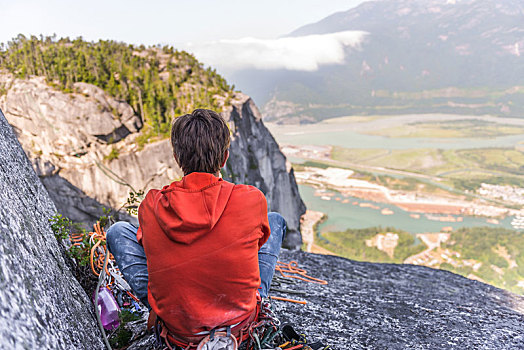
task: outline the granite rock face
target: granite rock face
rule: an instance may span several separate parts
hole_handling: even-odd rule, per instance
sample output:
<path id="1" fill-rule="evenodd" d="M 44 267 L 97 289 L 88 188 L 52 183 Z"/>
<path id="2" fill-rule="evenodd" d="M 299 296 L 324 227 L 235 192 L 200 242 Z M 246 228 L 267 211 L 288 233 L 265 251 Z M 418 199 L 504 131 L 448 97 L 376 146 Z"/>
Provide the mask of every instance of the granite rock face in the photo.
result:
<path id="1" fill-rule="evenodd" d="M 230 108 L 224 114 L 230 126 L 232 133 L 232 138 L 230 150 L 230 158 L 225 169 L 225 178 L 233 182 L 253 185 L 261 190 L 266 195 L 269 210 L 281 213 L 287 221 L 287 232 L 285 246 L 295 249 L 299 249 L 302 243 L 299 231 L 300 227 L 300 217 L 305 213 L 306 208 L 299 194 L 293 171 L 272 135 L 262 122 L 262 116 L 251 98 L 246 95 L 238 93 Z"/>
<path id="2" fill-rule="evenodd" d="M 0 107 L 17 134 L 19 140 L 60 212 L 76 221 L 90 223 L 100 217 L 102 205 L 118 209 L 125 203 L 131 190 L 148 190 L 152 188 L 160 188 L 183 176 L 172 155 L 172 150 L 169 139 L 148 143 L 142 148 L 135 142 L 143 123 L 128 104 L 113 98 L 97 87 L 83 83 L 75 83 L 75 93 L 67 94 L 50 87 L 41 76 L 28 79 L 18 79 L 9 74 L 0 74 L 0 86 L 5 93 L 0 98 Z M 289 223 L 288 246 L 300 248 L 301 238 L 299 232 L 300 217 L 305 211 L 305 207 L 299 195 L 293 172 L 272 136 L 262 123 L 260 115 L 252 100 L 242 94 L 235 94 L 231 107 L 222 115 L 229 121 L 233 135 L 228 165 L 224 172 L 226 179 L 259 187 L 267 196 L 269 209 L 281 212 Z"/>
<path id="3" fill-rule="evenodd" d="M 10 125 L 0 111 L 0 316 L 0 349 L 102 349 L 103 346 L 90 300 L 73 276 L 63 255 L 64 251 L 55 238 L 48 221 L 55 213 L 55 207 L 31 166 Z"/>
<path id="4" fill-rule="evenodd" d="M 288 319 L 313 340 L 321 340 L 336 349 L 524 349 L 524 298 L 498 288 L 445 271 L 412 265 L 381 264 L 351 261 L 343 258 L 296 252 L 283 251 L 280 260 L 285 261 L 296 260 L 310 275 L 329 281 L 327 286 L 303 282 L 286 288 L 307 291 L 307 296 L 299 297 L 276 292 L 272 294 L 308 301 L 306 306 L 277 301 L 272 302 L 278 315 Z"/>

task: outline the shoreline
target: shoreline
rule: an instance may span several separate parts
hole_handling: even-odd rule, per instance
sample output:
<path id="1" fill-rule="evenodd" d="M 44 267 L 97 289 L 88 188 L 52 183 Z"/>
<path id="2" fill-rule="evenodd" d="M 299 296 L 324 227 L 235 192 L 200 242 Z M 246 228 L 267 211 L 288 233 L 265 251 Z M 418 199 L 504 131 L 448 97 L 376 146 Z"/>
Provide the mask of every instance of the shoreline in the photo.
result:
<path id="1" fill-rule="evenodd" d="M 336 255 L 336 254 L 316 244 L 315 241 L 316 229 L 319 224 L 326 220 L 327 216 L 325 213 L 318 211 L 310 210 L 306 210 L 306 212 L 301 218 L 301 231 L 303 243 L 303 247 L 307 253 L 311 253 L 327 255 Z"/>
<path id="2" fill-rule="evenodd" d="M 333 167 L 329 167 L 325 169 L 313 167 L 307 167 L 300 171 L 295 171 L 295 176 L 298 184 L 313 186 L 319 192 L 319 196 L 324 197 L 321 190 L 331 190 L 339 192 L 344 196 L 350 196 L 379 203 L 391 204 L 406 212 L 424 214 L 453 215 L 461 215 L 494 219 L 502 219 L 508 216 L 523 215 L 523 210 L 510 209 L 492 205 L 478 200 L 468 201 L 461 198 L 410 191 L 392 190 L 384 186 L 350 177 L 355 173 L 351 170 Z"/>

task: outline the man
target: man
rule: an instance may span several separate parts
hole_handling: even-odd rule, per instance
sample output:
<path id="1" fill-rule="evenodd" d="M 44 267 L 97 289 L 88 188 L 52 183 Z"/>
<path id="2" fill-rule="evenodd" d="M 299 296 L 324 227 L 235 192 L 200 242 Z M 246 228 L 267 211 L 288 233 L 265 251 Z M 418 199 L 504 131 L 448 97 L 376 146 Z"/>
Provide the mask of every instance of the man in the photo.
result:
<path id="1" fill-rule="evenodd" d="M 230 326 L 234 333 L 242 325 L 256 318 L 258 294 L 262 297 L 267 297 L 286 227 L 285 220 L 277 213 L 268 213 L 266 200 L 261 191 L 249 185 L 236 185 L 220 179 L 220 171 L 229 157 L 230 133 L 228 126 L 220 115 L 210 110 L 198 109 L 192 113 L 176 118 L 172 126 L 171 137 L 175 160 L 184 172 L 184 177 L 161 189 L 149 191 L 139 207 L 139 229 L 126 222 L 118 222 L 107 231 L 108 248 L 114 256 L 120 270 L 138 298 L 158 315 L 173 338 L 184 344 L 197 341 L 211 331 L 220 327 Z"/>

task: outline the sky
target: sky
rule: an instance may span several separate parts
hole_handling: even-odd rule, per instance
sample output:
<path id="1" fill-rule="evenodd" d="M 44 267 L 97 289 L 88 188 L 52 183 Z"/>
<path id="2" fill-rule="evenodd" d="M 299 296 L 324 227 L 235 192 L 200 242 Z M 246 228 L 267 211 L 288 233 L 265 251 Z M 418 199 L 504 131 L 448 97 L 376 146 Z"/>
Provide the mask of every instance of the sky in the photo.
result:
<path id="1" fill-rule="evenodd" d="M 317 21 L 335 12 L 347 10 L 359 4 L 362 0 L 233 0 L 104 0 L 76 1 L 54 0 L 0 0 L 0 21 L 2 29 L 0 33 L 0 42 L 6 42 L 20 33 L 27 35 L 38 34 L 76 37 L 81 36 L 88 40 L 111 39 L 139 44 L 168 44 L 177 45 L 189 43 L 200 44 L 209 41 L 250 37 L 262 39 L 273 39 L 286 34 L 303 25 Z"/>
<path id="2" fill-rule="evenodd" d="M 81 36 L 87 40 L 110 39 L 129 43 L 150 45 L 165 44 L 189 51 L 207 66 L 212 66 L 226 75 L 240 69 L 285 69 L 303 71 L 315 71 L 320 65 L 344 63 L 344 46 L 358 47 L 367 34 L 363 32 L 345 32 L 296 38 L 281 37 L 304 25 L 318 21 L 336 12 L 350 10 L 364 0 L 196 0 L 113 0 L 70 1 L 60 0 L 0 0 L 0 42 L 4 43 L 21 33 L 25 35 L 51 35 L 56 33 L 58 37 L 68 36 L 74 38 Z"/>

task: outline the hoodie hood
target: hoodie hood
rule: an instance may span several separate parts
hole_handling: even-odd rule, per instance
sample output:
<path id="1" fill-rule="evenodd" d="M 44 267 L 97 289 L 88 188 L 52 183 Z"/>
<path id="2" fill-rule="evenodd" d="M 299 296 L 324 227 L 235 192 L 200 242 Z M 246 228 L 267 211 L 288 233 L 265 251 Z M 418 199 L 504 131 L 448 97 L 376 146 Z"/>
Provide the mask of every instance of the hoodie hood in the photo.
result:
<path id="1" fill-rule="evenodd" d="M 230 198 L 234 185 L 208 173 L 192 173 L 182 178 L 182 180 L 174 182 L 170 185 L 165 187 L 155 196 L 154 211 L 157 221 L 164 232 L 170 239 L 178 243 L 190 244 L 212 230 L 222 215 Z"/>

